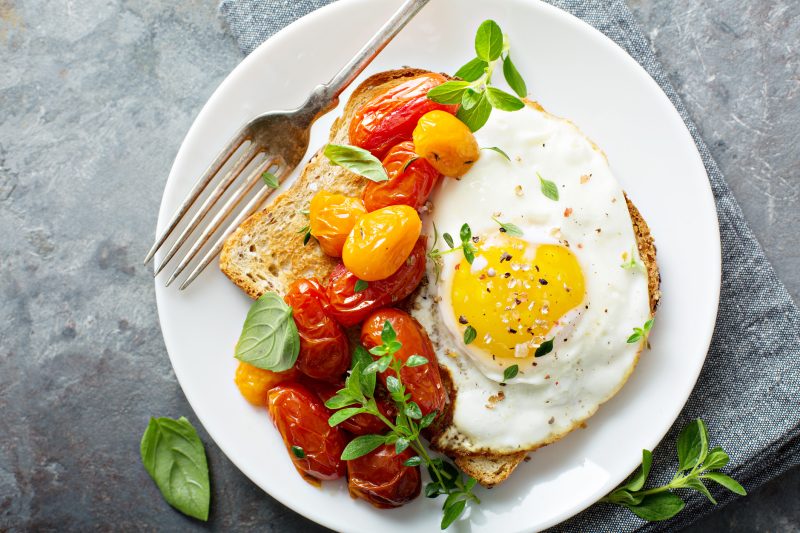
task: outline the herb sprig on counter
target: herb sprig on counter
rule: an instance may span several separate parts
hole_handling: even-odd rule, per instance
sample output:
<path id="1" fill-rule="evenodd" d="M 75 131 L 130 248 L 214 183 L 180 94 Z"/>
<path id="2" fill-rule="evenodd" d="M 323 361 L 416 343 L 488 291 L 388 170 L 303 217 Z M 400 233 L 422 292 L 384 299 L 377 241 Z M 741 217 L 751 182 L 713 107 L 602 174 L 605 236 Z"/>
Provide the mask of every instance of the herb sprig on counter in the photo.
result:
<path id="1" fill-rule="evenodd" d="M 341 459 L 352 460 L 367 454 L 385 444 L 394 445 L 396 453 L 401 453 L 410 447 L 416 453 L 403 464 L 409 467 L 421 465 L 426 467 L 432 479 L 424 488 L 425 496 L 429 498 L 445 495 L 441 528 L 446 530 L 464 511 L 468 502 L 480 503 L 480 499 L 472 492 L 477 480 L 464 475 L 451 463 L 440 458 L 432 458 L 420 440 L 420 432 L 433 423 L 438 413 L 434 411 L 423 416 L 420 407 L 412 400 L 402 380 L 401 372 L 404 367 L 415 367 L 430 363 L 427 359 L 418 355 L 413 355 L 404 362 L 394 356 L 402 346 L 390 322 L 386 321 L 381 334 L 382 343 L 367 352 L 362 346 L 357 346 L 353 354 L 352 369 L 346 379 L 344 387 L 325 403 L 326 407 L 335 411 L 329 419 L 329 424 L 333 427 L 360 413 L 368 413 L 380 419 L 390 431 L 384 435 L 373 434 L 356 437 L 344 448 Z M 376 383 L 376 373 L 383 372 L 390 368 L 395 374 L 386 377 L 386 387 L 397 408 L 397 415 L 394 421 L 388 420 L 378 408 L 374 395 Z M 378 357 L 374 362 L 371 354 Z"/>
<path id="2" fill-rule="evenodd" d="M 430 90 L 427 95 L 429 99 L 442 104 L 461 104 L 456 116 L 474 132 L 480 129 L 488 120 L 493 108 L 508 111 L 514 111 L 523 108 L 525 104 L 521 99 L 527 95 L 527 85 L 511 59 L 507 37 L 494 20 L 486 20 L 479 26 L 475 38 L 475 47 L 476 57 L 461 67 L 454 76 L 461 79 L 449 81 Z M 517 95 L 517 97 L 491 85 L 493 71 L 501 60 L 503 73 L 507 83 Z"/>
<path id="3" fill-rule="evenodd" d="M 706 486 L 706 482 L 715 483 L 738 495 L 746 495 L 746 491 L 736 480 L 718 471 L 729 463 L 729 455 L 720 447 L 709 448 L 708 430 L 702 420 L 696 419 L 688 424 L 679 435 L 677 442 L 678 470 L 669 483 L 655 488 L 644 489 L 652 464 L 652 451 L 643 450 L 641 467 L 624 483 L 599 501 L 624 506 L 641 518 L 648 521 L 659 521 L 671 518 L 681 511 L 685 505 L 683 499 L 673 491 L 684 489 L 694 490 L 701 493 L 713 504 L 717 503 Z"/>

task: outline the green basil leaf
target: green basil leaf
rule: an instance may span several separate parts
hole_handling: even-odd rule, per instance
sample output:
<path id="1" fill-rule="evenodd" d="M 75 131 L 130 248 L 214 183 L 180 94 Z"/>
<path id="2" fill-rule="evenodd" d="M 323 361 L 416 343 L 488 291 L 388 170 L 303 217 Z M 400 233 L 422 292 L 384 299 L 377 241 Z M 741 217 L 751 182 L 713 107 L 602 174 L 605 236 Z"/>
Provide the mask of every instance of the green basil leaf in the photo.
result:
<path id="1" fill-rule="evenodd" d="M 559 201 L 559 194 L 558 189 L 554 182 L 545 179 L 537 171 L 537 175 L 540 181 L 541 191 L 544 195 L 546 197 L 554 201 Z"/>
<path id="2" fill-rule="evenodd" d="M 403 466 L 414 467 L 419 466 L 422 462 L 421 458 L 418 456 L 414 456 L 404 461 Z"/>
<path id="3" fill-rule="evenodd" d="M 475 132 L 485 125 L 489 118 L 492 111 L 492 106 L 486 96 L 486 92 L 482 92 L 475 105 L 469 108 L 463 105 L 458 109 L 456 117 L 469 127 L 472 132 Z M 469 93 L 469 91 L 465 91 L 465 95 Z"/>
<path id="4" fill-rule="evenodd" d="M 471 85 L 466 81 L 448 81 L 431 89 L 427 93 L 427 98 L 435 102 L 443 104 L 457 104 L 461 102 L 463 93 Z"/>
<path id="5" fill-rule="evenodd" d="M 381 334 L 381 339 L 384 344 L 387 344 L 397 339 L 396 333 L 391 323 L 387 319 L 384 323 L 383 328 Z"/>
<path id="6" fill-rule="evenodd" d="M 386 437 L 382 435 L 367 435 L 359 436 L 350 441 L 344 449 L 341 455 L 341 460 L 350 460 L 358 458 L 368 454 L 385 443 Z"/>
<path id="7" fill-rule="evenodd" d="M 443 233 L 443 238 L 446 243 L 451 249 L 454 248 L 454 241 L 452 237 L 449 233 Z"/>
<path id="8" fill-rule="evenodd" d="M 395 443 L 395 452 L 398 456 L 400 454 L 407 449 L 410 443 L 407 439 L 403 438 L 398 438 Z"/>
<path id="9" fill-rule="evenodd" d="M 240 337 L 235 349 L 235 358 L 260 368 L 278 372 L 287 370 L 293 367 L 299 353 L 300 345 L 298 331 L 292 315 L 292 308 L 285 303 L 278 295 L 272 292 L 267 292 L 252 304 L 245 320 Z"/>
<path id="10" fill-rule="evenodd" d="M 524 80 L 518 71 L 511 59 L 510 54 L 507 54 L 503 61 L 503 72 L 505 80 L 515 93 L 521 98 L 527 97 L 527 88 Z"/>
<path id="11" fill-rule="evenodd" d="M 473 326 L 468 325 L 464 331 L 463 340 L 466 345 L 467 345 L 473 342 L 477 336 L 477 332 Z"/>
<path id="12" fill-rule="evenodd" d="M 714 447 L 709 452 L 703 464 L 703 468 L 706 470 L 716 470 L 722 468 L 728 464 L 730 458 L 726 452 L 720 447 Z"/>
<path id="13" fill-rule="evenodd" d="M 718 504 L 701 480 L 695 477 L 691 477 L 684 482 L 684 487 L 692 489 L 697 491 L 704 495 L 713 505 Z"/>
<path id="14" fill-rule="evenodd" d="M 524 108 L 524 103 L 519 98 L 494 87 L 488 87 L 486 90 L 486 95 L 492 107 L 506 111 L 514 111 Z"/>
<path id="15" fill-rule="evenodd" d="M 508 161 L 510 162 L 511 158 L 506 154 L 507 153 L 498 147 L 494 146 L 492 147 L 482 147 L 481 150 L 491 150 L 499 154 L 503 157 Z"/>
<path id="16" fill-rule="evenodd" d="M 462 499 L 457 501 L 444 509 L 444 511 L 441 523 L 441 529 L 443 530 L 447 529 L 450 525 L 462 515 L 465 509 L 466 501 Z"/>
<path id="17" fill-rule="evenodd" d="M 643 448 L 642 453 L 642 461 L 641 465 L 627 482 L 620 488 L 632 491 L 638 491 L 642 489 L 649 475 L 652 464 L 652 452 Z"/>
<path id="18" fill-rule="evenodd" d="M 411 402 L 407 404 L 405 409 L 405 413 L 410 419 L 418 420 L 422 418 L 421 408 L 415 402 Z"/>
<path id="19" fill-rule="evenodd" d="M 503 50 L 503 36 L 502 31 L 497 23 L 492 20 L 485 20 L 478 28 L 475 39 L 475 48 L 477 57 L 482 60 L 489 62 L 497 60 L 500 56 Z"/>
<path id="20" fill-rule="evenodd" d="M 705 479 L 709 479 L 722 486 L 732 492 L 739 495 L 745 496 L 747 493 L 745 489 L 736 481 L 732 478 L 720 472 L 709 472 L 700 476 Z"/>
<path id="21" fill-rule="evenodd" d="M 548 354 L 552 351 L 553 347 L 554 339 L 550 339 L 543 342 L 536 350 L 534 354 L 535 357 L 541 357 Z"/>
<path id="22" fill-rule="evenodd" d="M 280 183 L 277 177 L 273 174 L 267 171 L 262 174 L 262 179 L 267 186 L 271 188 L 275 189 L 279 187 Z"/>
<path id="23" fill-rule="evenodd" d="M 690 422 L 680 433 L 677 442 L 677 451 L 679 462 L 679 470 L 689 470 L 701 463 L 707 454 L 707 449 L 708 443 L 704 425 L 699 418 Z"/>
<path id="24" fill-rule="evenodd" d="M 414 367 L 421 366 L 428 363 L 428 359 L 422 356 L 416 354 L 409 357 L 405 363 L 405 367 Z"/>
<path id="25" fill-rule="evenodd" d="M 306 458 L 306 454 L 303 448 L 299 446 L 295 445 L 291 446 L 291 448 L 293 455 L 297 458 L 302 459 Z"/>
<path id="26" fill-rule="evenodd" d="M 504 223 L 493 217 L 491 219 L 501 227 L 501 231 L 511 236 L 518 237 L 523 237 L 523 231 L 517 226 L 511 223 Z"/>
<path id="27" fill-rule="evenodd" d="M 358 403 L 355 399 L 350 396 L 349 391 L 345 390 L 341 390 L 335 395 L 330 398 L 325 402 L 325 406 L 330 409 L 334 410 L 349 406 Z"/>
<path id="28" fill-rule="evenodd" d="M 328 422 L 331 427 L 335 427 L 336 426 L 355 415 L 365 412 L 365 409 L 358 407 L 349 408 L 341 409 L 336 411 L 329 417 Z"/>
<path id="29" fill-rule="evenodd" d="M 182 417 L 177 420 L 166 418 L 151 418 L 140 444 L 141 458 L 145 468 L 158 487 L 166 502 L 186 515 L 205 521 L 208 519 L 210 499 L 210 483 L 206 455 L 202 442 L 193 426 L 186 418 Z"/>
<path id="30" fill-rule="evenodd" d="M 331 163 L 345 168 L 372 181 L 377 182 L 388 181 L 388 176 L 380 160 L 378 159 L 368 151 L 358 147 L 347 145 L 342 145 L 328 144 L 324 150 L 324 155 L 329 159 Z"/>
<path id="31" fill-rule="evenodd" d="M 505 382 L 512 379 L 518 375 L 519 369 L 518 365 L 514 364 L 504 369 L 503 380 Z"/>
<path id="32" fill-rule="evenodd" d="M 473 82 L 479 79 L 484 74 L 488 64 L 486 61 L 476 57 L 465 64 L 457 70 L 454 76 L 462 79 L 468 82 Z"/>
<path id="33" fill-rule="evenodd" d="M 666 520 L 673 517 L 683 509 L 685 504 L 681 498 L 670 492 L 663 492 L 645 496 L 638 505 L 627 506 L 632 512 L 641 518 L 648 521 L 659 521 Z"/>
<path id="34" fill-rule="evenodd" d="M 369 285 L 368 286 L 368 282 L 360 279 L 358 279 L 355 284 L 354 289 L 354 293 L 358 293 L 363 291 L 367 289 Z"/>

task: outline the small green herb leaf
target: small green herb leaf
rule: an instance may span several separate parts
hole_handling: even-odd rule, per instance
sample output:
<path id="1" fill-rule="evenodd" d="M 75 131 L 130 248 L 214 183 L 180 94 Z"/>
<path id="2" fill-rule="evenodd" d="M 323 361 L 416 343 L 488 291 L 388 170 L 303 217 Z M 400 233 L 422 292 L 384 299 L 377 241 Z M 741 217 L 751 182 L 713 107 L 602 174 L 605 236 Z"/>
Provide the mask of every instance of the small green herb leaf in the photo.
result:
<path id="1" fill-rule="evenodd" d="M 306 454 L 303 448 L 299 446 L 295 445 L 291 446 L 291 448 L 293 455 L 297 458 L 302 459 L 306 458 Z"/>
<path id="2" fill-rule="evenodd" d="M 481 98 L 484 94 L 484 90 L 476 90 L 473 88 L 469 88 L 463 93 L 461 104 L 464 109 L 470 110 L 476 106 L 480 102 Z"/>
<path id="3" fill-rule="evenodd" d="M 387 319 L 384 323 L 383 328 L 381 334 L 381 339 L 384 344 L 387 344 L 396 341 L 397 337 L 396 332 L 393 327 L 390 321 Z"/>
<path id="4" fill-rule="evenodd" d="M 506 233 L 510 236 L 519 237 L 523 237 L 523 231 L 519 227 L 514 224 L 510 223 L 504 223 L 493 217 L 492 216 L 492 220 L 497 223 L 500 227 L 502 232 Z"/>
<path id="5" fill-rule="evenodd" d="M 460 120 L 473 132 L 477 131 L 485 125 L 491 115 L 492 107 L 486 95 L 486 92 L 482 92 L 474 105 L 469 108 L 463 104 L 457 112 L 456 116 Z M 465 98 L 468 93 L 469 95 L 469 91 L 465 91 Z"/>
<path id="6" fill-rule="evenodd" d="M 679 460 L 679 470 L 689 470 L 700 464 L 705 458 L 707 454 L 708 448 L 707 434 L 703 423 L 700 419 L 696 419 L 685 427 L 681 432 L 678 438 L 677 445 L 677 452 Z"/>
<path id="7" fill-rule="evenodd" d="M 514 92 L 521 98 L 527 97 L 527 88 L 524 80 L 516 68 L 511 59 L 510 54 L 507 54 L 503 61 L 503 72 L 505 79 Z"/>
<path id="8" fill-rule="evenodd" d="M 444 509 L 444 511 L 441 523 L 441 529 L 443 530 L 447 529 L 450 525 L 462 515 L 466 506 L 466 502 L 463 498 L 452 503 Z"/>
<path id="9" fill-rule="evenodd" d="M 368 282 L 360 279 L 358 279 L 355 284 L 354 288 L 354 292 L 357 293 L 361 292 L 367 289 L 369 285 L 368 286 Z"/>
<path id="10" fill-rule="evenodd" d="M 412 355 L 406 360 L 405 367 L 414 367 L 421 366 L 428 363 L 428 359 L 422 356 L 418 355 Z"/>
<path id="11" fill-rule="evenodd" d="M 165 500 L 173 507 L 185 514 L 204 521 L 208 519 L 210 496 L 210 484 L 205 450 L 196 430 L 186 418 L 182 417 L 177 420 L 166 418 L 151 418 L 147 428 L 142 437 L 140 448 L 141 457 L 145 468 L 155 482 Z"/>
<path id="12" fill-rule="evenodd" d="M 410 467 L 414 467 L 418 466 L 422 463 L 422 459 L 418 456 L 414 456 L 404 461 L 403 465 L 406 466 Z"/>
<path id="13" fill-rule="evenodd" d="M 409 166 L 419 159 L 420 159 L 417 155 L 413 157 L 409 158 L 404 164 L 401 170 L 401 172 L 405 172 Z"/>
<path id="14" fill-rule="evenodd" d="M 549 340 L 542 342 L 536 350 L 534 354 L 535 357 L 541 357 L 548 354 L 552 351 L 553 347 L 554 339 L 549 339 Z"/>
<path id="15" fill-rule="evenodd" d="M 492 20 L 485 20 L 478 28 L 475 39 L 475 48 L 477 57 L 487 62 L 495 61 L 499 58 L 503 50 L 503 36 L 502 31 L 497 23 Z"/>
<path id="16" fill-rule="evenodd" d="M 716 470 L 722 468 L 728 464 L 729 460 L 728 454 L 720 447 L 714 447 L 709 452 L 703 464 L 703 470 Z"/>
<path id="17" fill-rule="evenodd" d="M 649 475 L 652 464 L 652 452 L 643 448 L 642 453 L 642 461 L 641 465 L 627 483 L 626 483 L 620 488 L 632 491 L 636 491 L 641 490 Z"/>
<path id="18" fill-rule="evenodd" d="M 504 382 L 508 381 L 512 379 L 518 375 L 519 369 L 518 365 L 515 364 L 505 368 L 503 375 L 503 380 Z"/>
<path id="19" fill-rule="evenodd" d="M 486 90 L 486 95 L 492 107 L 506 111 L 515 111 L 524 107 L 524 103 L 519 98 L 494 87 L 488 87 Z"/>
<path id="20" fill-rule="evenodd" d="M 299 353 L 300 345 L 298 331 L 292 315 L 292 308 L 273 292 L 267 292 L 252 304 L 244 323 L 240 337 L 235 349 L 235 358 L 260 368 L 278 372 L 287 370 L 294 365 Z"/>
<path id="21" fill-rule="evenodd" d="M 410 443 L 408 439 L 400 437 L 395 442 L 395 453 L 398 455 L 407 449 Z"/>
<path id="22" fill-rule="evenodd" d="M 473 342 L 477 336 L 477 332 L 473 326 L 468 325 L 464 331 L 463 340 L 466 345 L 467 345 Z"/>
<path id="23" fill-rule="evenodd" d="M 499 154 L 503 157 L 508 161 L 510 162 L 511 158 L 506 154 L 507 153 L 498 147 L 494 146 L 492 147 L 482 147 L 481 150 L 490 150 L 495 152 Z"/>
<path id="24" fill-rule="evenodd" d="M 372 181 L 377 182 L 388 181 L 388 176 L 380 160 L 366 150 L 355 146 L 328 144 L 324 150 L 324 155 L 329 159 L 332 164 L 341 166 Z"/>
<path id="25" fill-rule="evenodd" d="M 730 477 L 719 472 L 709 472 L 700 477 L 713 481 L 734 493 L 743 496 L 747 494 L 746 490 L 737 481 Z"/>
<path id="26" fill-rule="evenodd" d="M 635 514 L 641 518 L 648 521 L 662 521 L 673 517 L 683 509 L 685 504 L 681 498 L 670 492 L 662 492 L 644 497 L 638 505 L 627 506 Z"/>
<path id="27" fill-rule="evenodd" d="M 699 492 L 705 496 L 714 506 L 718 503 L 716 501 L 710 493 L 708 489 L 704 484 L 701 479 L 696 477 L 692 477 L 687 479 L 684 483 L 684 487 L 695 490 Z"/>
<path id="28" fill-rule="evenodd" d="M 461 102 L 464 91 L 470 86 L 470 83 L 466 81 L 448 81 L 429 90 L 427 94 L 427 98 L 435 102 L 443 104 L 457 104 Z"/>
<path id="29" fill-rule="evenodd" d="M 454 76 L 462 79 L 468 82 L 473 82 L 479 79 L 484 73 L 488 65 L 486 61 L 476 57 L 457 70 Z"/>
<path id="30" fill-rule="evenodd" d="M 544 178 L 537 171 L 537 175 L 540 181 L 541 191 L 544 195 L 546 197 L 554 201 L 559 201 L 559 194 L 558 189 L 554 182 L 551 181 Z"/>
<path id="31" fill-rule="evenodd" d="M 352 460 L 366 455 L 385 443 L 386 437 L 381 435 L 376 435 L 367 435 L 359 436 L 349 442 L 342 452 L 341 457 L 342 460 Z"/>
<path id="32" fill-rule="evenodd" d="M 460 237 L 462 244 L 470 241 L 472 236 L 472 232 L 470 226 L 465 222 L 460 229 Z"/>
<path id="33" fill-rule="evenodd" d="M 444 233 L 443 235 L 443 239 L 445 242 L 451 249 L 455 247 L 453 237 L 448 233 Z"/>
<path id="34" fill-rule="evenodd" d="M 267 171 L 262 174 L 262 179 L 267 186 L 271 188 L 275 189 L 279 187 L 280 183 L 277 177 L 273 174 Z"/>
<path id="35" fill-rule="evenodd" d="M 434 412 L 429 413 L 422 418 L 419 423 L 420 429 L 423 429 L 430 426 L 433 422 L 437 415 L 437 411 L 432 411 Z"/>
<path id="36" fill-rule="evenodd" d="M 356 399 L 351 396 L 348 391 L 342 390 L 335 395 L 330 398 L 325 402 L 325 406 L 331 409 L 340 409 L 344 407 L 358 403 Z"/>
<path id="37" fill-rule="evenodd" d="M 348 408 L 340 409 L 334 412 L 329 418 L 328 422 L 331 427 L 336 426 L 355 415 L 365 412 L 363 408 L 352 407 L 354 408 Z"/>
<path id="38" fill-rule="evenodd" d="M 418 420 L 422 418 L 422 414 L 419 406 L 414 402 L 409 402 L 405 409 L 405 413 L 408 417 L 413 419 Z"/>
<path id="39" fill-rule="evenodd" d="M 310 229 L 306 231 L 303 238 L 303 245 L 306 246 L 310 240 L 312 236 Z"/>

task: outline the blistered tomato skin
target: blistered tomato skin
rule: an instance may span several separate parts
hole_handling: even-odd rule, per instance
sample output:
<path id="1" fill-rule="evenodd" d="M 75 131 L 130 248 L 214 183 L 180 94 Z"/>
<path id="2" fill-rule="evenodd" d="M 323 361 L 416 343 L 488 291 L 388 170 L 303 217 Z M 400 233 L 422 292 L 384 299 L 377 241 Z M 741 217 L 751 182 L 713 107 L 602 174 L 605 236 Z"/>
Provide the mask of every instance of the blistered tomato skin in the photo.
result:
<path id="1" fill-rule="evenodd" d="M 432 111 L 421 117 L 413 133 L 413 141 L 417 153 L 428 161 L 437 170 L 446 176 L 458 178 L 464 175 L 480 157 L 480 150 L 477 142 L 473 134 L 465 124 L 451 114 L 440 111 Z"/>
<path id="2" fill-rule="evenodd" d="M 430 340 L 421 325 L 407 313 L 393 308 L 386 308 L 377 311 L 368 317 L 362 326 L 361 341 L 365 348 L 369 349 L 382 344 L 381 333 L 387 320 L 392 326 L 402 347 L 394 355 L 398 360 L 405 361 L 412 355 L 420 355 L 426 358 L 429 362 L 423 365 L 414 367 L 404 367 L 401 371 L 401 380 L 424 415 L 434 411 L 442 413 L 447 405 L 448 397 L 441 378 L 435 353 Z M 394 370 L 387 370 L 378 376 L 384 384 L 388 376 L 395 375 Z"/>
<path id="3" fill-rule="evenodd" d="M 409 467 L 402 464 L 414 455 L 409 447 L 400 454 L 396 454 L 393 445 L 383 445 L 374 451 L 364 456 L 347 462 L 348 480 L 348 487 L 352 497 L 363 499 L 378 508 L 393 508 L 401 506 L 413 500 L 420 494 L 421 482 L 419 467 Z"/>
<path id="4" fill-rule="evenodd" d="M 240 392 L 247 401 L 255 406 L 262 407 L 266 407 L 268 393 L 270 389 L 282 382 L 296 378 L 299 373 L 293 368 L 284 372 L 275 372 L 268 370 L 259 368 L 244 362 L 239 362 L 238 366 L 236 370 L 234 380 Z"/>
<path id="5" fill-rule="evenodd" d="M 384 422 L 375 416 L 367 413 L 361 413 L 347 419 L 338 425 L 338 427 L 354 435 L 380 434 L 385 433 L 388 429 Z M 380 389 L 376 389 L 375 396 L 377 406 L 383 416 L 394 422 L 396 415 L 396 409 L 384 392 Z M 326 383 L 318 382 L 313 384 L 308 385 L 310 389 L 315 391 L 322 401 L 325 402 L 332 397 L 340 390 L 344 388 L 344 382 L 337 385 L 333 385 Z"/>
<path id="6" fill-rule="evenodd" d="M 320 191 L 313 197 L 309 207 L 310 233 L 316 238 L 323 251 L 328 255 L 334 257 L 341 257 L 343 247 L 347 237 L 359 218 L 366 213 L 366 209 L 361 199 L 348 197 L 340 194 L 335 194 L 324 191 Z"/>
<path id="7" fill-rule="evenodd" d="M 421 220 L 415 208 L 403 205 L 398 205 L 381 208 L 361 217 L 346 240 L 342 254 L 342 259 L 345 266 L 361 280 L 376 281 L 384 279 L 395 273 L 407 259 L 421 232 Z"/>
<path id="8" fill-rule="evenodd" d="M 350 144 L 366 149 L 381 160 L 391 147 L 401 142 L 410 140 L 414 129 L 420 117 L 432 110 L 442 110 L 452 114 L 457 111 L 459 105 L 444 105 L 429 100 L 426 95 L 429 90 L 447 81 L 444 76 L 434 73 L 427 73 L 401 83 L 376 97 L 362 106 L 356 113 L 351 121 L 349 129 Z"/>
<path id="9" fill-rule="evenodd" d="M 388 182 L 369 182 L 364 189 L 363 200 L 367 211 L 374 211 L 381 208 L 393 205 L 406 205 L 418 210 L 424 206 L 432 190 L 440 177 L 440 173 L 429 164 L 427 160 L 417 155 L 412 142 L 403 142 L 393 147 L 382 161 L 389 178 Z"/>
<path id="10" fill-rule="evenodd" d="M 342 477 L 345 473 L 346 465 L 340 458 L 347 441 L 344 434 L 339 428 L 329 426 L 328 419 L 331 413 L 323 404 L 318 397 L 304 386 L 296 382 L 287 382 L 269 390 L 269 412 L 284 441 L 288 453 L 296 468 L 305 479 L 320 480 L 330 480 Z M 303 457 L 299 457 L 292 449 L 293 445 L 301 448 Z"/>
<path id="11" fill-rule="evenodd" d="M 385 279 L 368 283 L 367 289 L 355 293 L 355 285 L 359 278 L 342 264 L 337 265 L 331 273 L 326 288 L 329 305 L 328 313 L 342 325 L 348 327 L 359 324 L 370 314 L 379 308 L 391 305 L 409 296 L 416 288 L 424 277 L 426 265 L 426 247 L 427 239 L 423 236 L 418 239 L 408 258 L 395 273 Z"/>
<path id="12" fill-rule="evenodd" d="M 325 312 L 328 305 L 325 288 L 315 279 L 301 279 L 294 282 L 289 288 L 284 298 L 285 302 L 293 308 L 293 317 L 297 327 L 300 339 L 300 351 L 294 368 L 314 379 L 334 382 L 339 381 L 349 367 L 350 361 L 349 342 L 341 326 Z"/>

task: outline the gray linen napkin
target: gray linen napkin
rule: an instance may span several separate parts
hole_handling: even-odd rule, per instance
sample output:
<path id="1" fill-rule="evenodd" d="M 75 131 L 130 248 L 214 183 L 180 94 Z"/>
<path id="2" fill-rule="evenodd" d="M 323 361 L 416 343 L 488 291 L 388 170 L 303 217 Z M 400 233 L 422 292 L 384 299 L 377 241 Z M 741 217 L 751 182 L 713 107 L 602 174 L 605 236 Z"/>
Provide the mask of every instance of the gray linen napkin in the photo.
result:
<path id="1" fill-rule="evenodd" d="M 628 8 L 623 0 L 547 0 L 553 4 L 588 22 L 616 42 L 641 64 L 662 88 L 682 117 L 695 141 L 709 176 L 716 203 L 721 233 L 723 269 L 720 307 L 714 335 L 704 368 L 694 391 L 675 425 L 655 452 L 653 481 L 667 482 L 676 467 L 674 452 L 677 432 L 691 419 L 701 417 L 707 422 L 712 443 L 723 447 L 732 457 L 727 470 L 750 491 L 800 462 L 800 313 L 774 271 L 744 219 L 741 210 L 705 144 Z M 250 52 L 271 35 L 292 21 L 326 4 L 331 0 L 223 0 L 220 9 L 244 53 Z M 669 522 L 647 524 L 625 510 L 604 504 L 596 505 L 552 530 L 564 531 L 652 531 L 675 530 L 688 525 L 714 508 L 701 496 L 690 496 L 685 510 Z M 734 498 L 730 493 L 712 488 L 711 493 L 723 504 Z"/>

